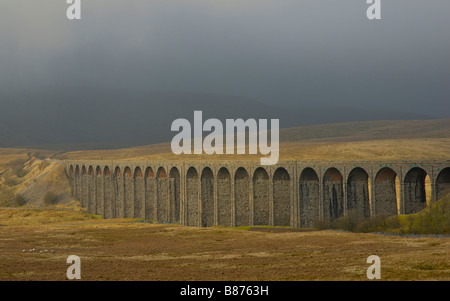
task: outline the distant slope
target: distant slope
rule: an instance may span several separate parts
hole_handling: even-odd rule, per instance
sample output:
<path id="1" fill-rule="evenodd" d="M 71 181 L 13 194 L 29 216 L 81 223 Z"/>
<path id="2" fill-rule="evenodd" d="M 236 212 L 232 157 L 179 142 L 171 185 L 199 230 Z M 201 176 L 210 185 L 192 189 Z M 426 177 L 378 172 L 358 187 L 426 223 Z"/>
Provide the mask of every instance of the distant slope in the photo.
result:
<path id="1" fill-rule="evenodd" d="M 389 121 L 358 122 L 299 127 L 284 129 L 280 131 L 280 141 L 285 142 L 318 141 L 353 141 L 376 140 L 394 139 L 417 138 L 450 138 L 450 118 L 445 119 L 431 120 L 411 120 Z"/>
<path id="2" fill-rule="evenodd" d="M 347 123 L 283 129 L 280 133 L 280 160 L 302 160 L 309 161 L 340 160 L 344 161 L 351 160 L 426 160 L 431 159 L 450 160 L 450 119 L 443 119 L 439 120 L 407 121 L 384 121 Z M 189 155 L 177 156 L 171 153 L 170 142 L 158 144 L 129 148 L 109 150 L 74 151 L 55 156 L 55 158 L 66 159 L 100 159 L 115 160 L 119 159 L 150 160 L 259 160 L 260 155 Z"/>

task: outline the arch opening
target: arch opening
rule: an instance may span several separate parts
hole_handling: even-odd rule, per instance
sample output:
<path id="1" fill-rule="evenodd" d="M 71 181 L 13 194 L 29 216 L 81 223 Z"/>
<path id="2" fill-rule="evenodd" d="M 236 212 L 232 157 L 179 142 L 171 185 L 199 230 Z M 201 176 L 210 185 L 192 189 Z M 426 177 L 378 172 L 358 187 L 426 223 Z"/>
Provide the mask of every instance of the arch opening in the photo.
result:
<path id="1" fill-rule="evenodd" d="M 232 223 L 231 216 L 232 218 L 231 201 L 231 177 L 230 173 L 227 168 L 223 167 L 218 171 L 217 182 L 218 204 L 218 225 L 231 227 Z"/>
<path id="2" fill-rule="evenodd" d="M 325 173 L 323 177 L 323 205 L 324 219 L 332 221 L 342 216 L 344 211 L 343 202 L 343 179 L 342 174 L 335 168 L 333 167 L 328 169 Z"/>
<path id="3" fill-rule="evenodd" d="M 148 219 L 157 220 L 157 216 L 156 212 L 157 204 L 156 205 L 157 199 L 157 194 L 156 192 L 157 188 L 155 175 L 153 169 L 149 166 L 148 166 L 145 171 L 145 218 Z"/>
<path id="4" fill-rule="evenodd" d="M 375 177 L 374 186 L 374 193 L 375 197 L 374 206 L 375 206 L 374 213 L 376 215 L 388 216 L 395 215 L 399 215 L 400 203 L 400 193 L 399 180 L 397 175 L 392 169 L 388 167 L 384 167 L 378 171 Z"/>
<path id="5" fill-rule="evenodd" d="M 180 173 L 179 171 L 176 167 L 172 167 L 169 173 L 169 176 L 171 180 L 169 184 L 170 184 L 169 190 L 170 192 L 170 219 L 172 222 L 179 223 L 180 221 L 180 208 L 181 186 Z"/>
<path id="6" fill-rule="evenodd" d="M 134 173 L 134 218 L 145 218 L 145 185 L 142 171 L 140 167 L 136 167 Z"/>
<path id="7" fill-rule="evenodd" d="M 366 171 L 359 167 L 355 167 L 350 173 L 348 177 L 347 184 L 347 215 L 354 215 L 358 218 L 366 218 L 370 217 L 370 205 L 369 182 L 369 177 Z"/>
<path id="8" fill-rule="evenodd" d="M 249 177 L 248 173 L 245 168 L 241 167 L 236 170 L 235 175 L 234 184 L 235 182 L 235 213 L 234 211 L 235 217 L 235 226 L 246 226 L 250 225 L 250 216 L 249 193 Z"/>
<path id="9" fill-rule="evenodd" d="M 275 172 L 273 178 L 273 203 L 273 220 L 274 226 L 291 226 L 291 201 L 290 178 L 289 174 L 285 168 L 279 167 Z"/>
<path id="10" fill-rule="evenodd" d="M 423 169 L 418 167 L 414 167 L 408 171 L 405 177 L 404 184 L 405 206 L 404 211 L 405 214 L 409 214 L 419 212 L 427 206 L 427 200 L 431 194 L 431 184 L 429 178 L 427 174 Z"/>
<path id="11" fill-rule="evenodd" d="M 113 197 L 114 197 L 112 180 L 111 179 L 111 174 L 110 170 L 108 166 L 105 166 L 103 173 L 105 178 L 104 179 L 104 218 L 110 219 L 114 217 L 113 208 Z"/>
<path id="12" fill-rule="evenodd" d="M 187 172 L 186 181 L 186 195 L 187 199 L 186 204 L 186 224 L 189 226 L 199 226 L 199 179 L 197 171 L 194 167 L 190 167 Z"/>
<path id="13" fill-rule="evenodd" d="M 440 171 L 436 180 L 436 194 L 437 200 L 439 200 L 449 194 L 450 194 L 450 167 L 447 167 Z"/>
<path id="14" fill-rule="evenodd" d="M 210 168 L 206 167 L 202 170 L 201 181 L 201 197 L 202 205 L 201 203 L 202 208 L 201 217 L 201 226 L 203 227 L 214 226 L 214 177 L 213 173 Z"/>
<path id="15" fill-rule="evenodd" d="M 127 166 L 124 170 L 124 218 L 133 218 L 134 216 L 134 178 L 131 169 Z"/>
<path id="16" fill-rule="evenodd" d="M 253 207 L 254 205 L 253 214 L 254 214 L 253 223 L 255 225 L 269 225 L 270 204 L 269 189 L 269 176 L 267 172 L 264 168 L 260 167 L 255 170 L 253 178 Z"/>
<path id="17" fill-rule="evenodd" d="M 300 215 L 300 227 L 307 227 L 305 228 L 314 227 L 315 222 L 320 218 L 319 211 L 319 179 L 317 173 L 311 168 L 305 168 L 300 175 L 299 186 Z"/>

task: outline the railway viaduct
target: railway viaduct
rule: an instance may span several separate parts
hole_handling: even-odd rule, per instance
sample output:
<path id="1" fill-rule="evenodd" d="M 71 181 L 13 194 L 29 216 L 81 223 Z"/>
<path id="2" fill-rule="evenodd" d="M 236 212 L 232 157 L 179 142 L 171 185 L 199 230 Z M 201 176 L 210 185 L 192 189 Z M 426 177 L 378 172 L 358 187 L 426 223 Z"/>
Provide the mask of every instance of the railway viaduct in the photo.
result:
<path id="1" fill-rule="evenodd" d="M 435 201 L 450 192 L 450 161 L 439 161 L 411 162 L 407 161 L 385 162 L 366 161 L 362 162 L 316 162 L 286 161 L 270 166 L 260 166 L 256 162 L 224 161 L 88 161 L 60 160 L 73 186 L 73 194 L 90 213 L 98 214 L 106 218 L 141 218 L 193 226 L 244 226 L 261 225 L 303 227 L 312 227 L 316 220 L 333 219 L 351 214 L 363 217 L 372 217 L 378 215 L 397 215 L 417 212 L 426 207 L 427 203 Z"/>

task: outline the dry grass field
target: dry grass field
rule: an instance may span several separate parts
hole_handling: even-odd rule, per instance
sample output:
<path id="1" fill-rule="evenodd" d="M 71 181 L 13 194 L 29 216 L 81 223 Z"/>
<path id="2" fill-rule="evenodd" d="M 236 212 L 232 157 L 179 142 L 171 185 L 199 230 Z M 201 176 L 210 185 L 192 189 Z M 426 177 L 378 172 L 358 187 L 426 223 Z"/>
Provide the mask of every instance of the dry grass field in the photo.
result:
<path id="1" fill-rule="evenodd" d="M 369 255 L 378 255 L 381 260 L 381 280 L 450 280 L 450 238 L 422 237 L 415 238 L 353 233 L 332 230 L 319 231 L 295 229 L 282 227 L 210 228 L 189 227 L 172 224 L 145 223 L 135 219 L 103 220 L 81 212 L 69 212 L 49 210 L 3 209 L 0 212 L 0 258 L 0 280 L 66 280 L 66 271 L 69 266 L 66 262 L 68 255 L 78 255 L 81 260 L 81 280 L 221 280 L 225 281 L 246 280 L 262 281 L 271 280 L 293 281 L 298 280 L 367 280 L 366 271 L 369 266 L 365 261 Z"/>

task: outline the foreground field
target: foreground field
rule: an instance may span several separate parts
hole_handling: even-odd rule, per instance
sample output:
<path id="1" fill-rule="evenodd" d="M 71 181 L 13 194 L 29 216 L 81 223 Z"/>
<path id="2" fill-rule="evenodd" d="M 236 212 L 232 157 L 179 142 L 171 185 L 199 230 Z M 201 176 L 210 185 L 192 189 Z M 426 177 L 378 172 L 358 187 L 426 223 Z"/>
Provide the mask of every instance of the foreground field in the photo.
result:
<path id="1" fill-rule="evenodd" d="M 0 214 L 0 280 L 66 280 L 66 271 L 69 266 L 66 262 L 68 255 L 78 255 L 81 259 L 81 280 L 367 280 L 366 271 L 369 266 L 365 261 L 369 255 L 378 255 L 381 260 L 381 276 L 383 280 L 450 280 L 450 239 L 445 237 L 420 237 L 416 238 L 330 231 L 317 231 L 286 228 L 200 228 L 166 224 L 155 224 L 133 219 L 105 220 L 80 212 L 66 212 L 47 210 L 13 209 L 1 209 Z"/>

